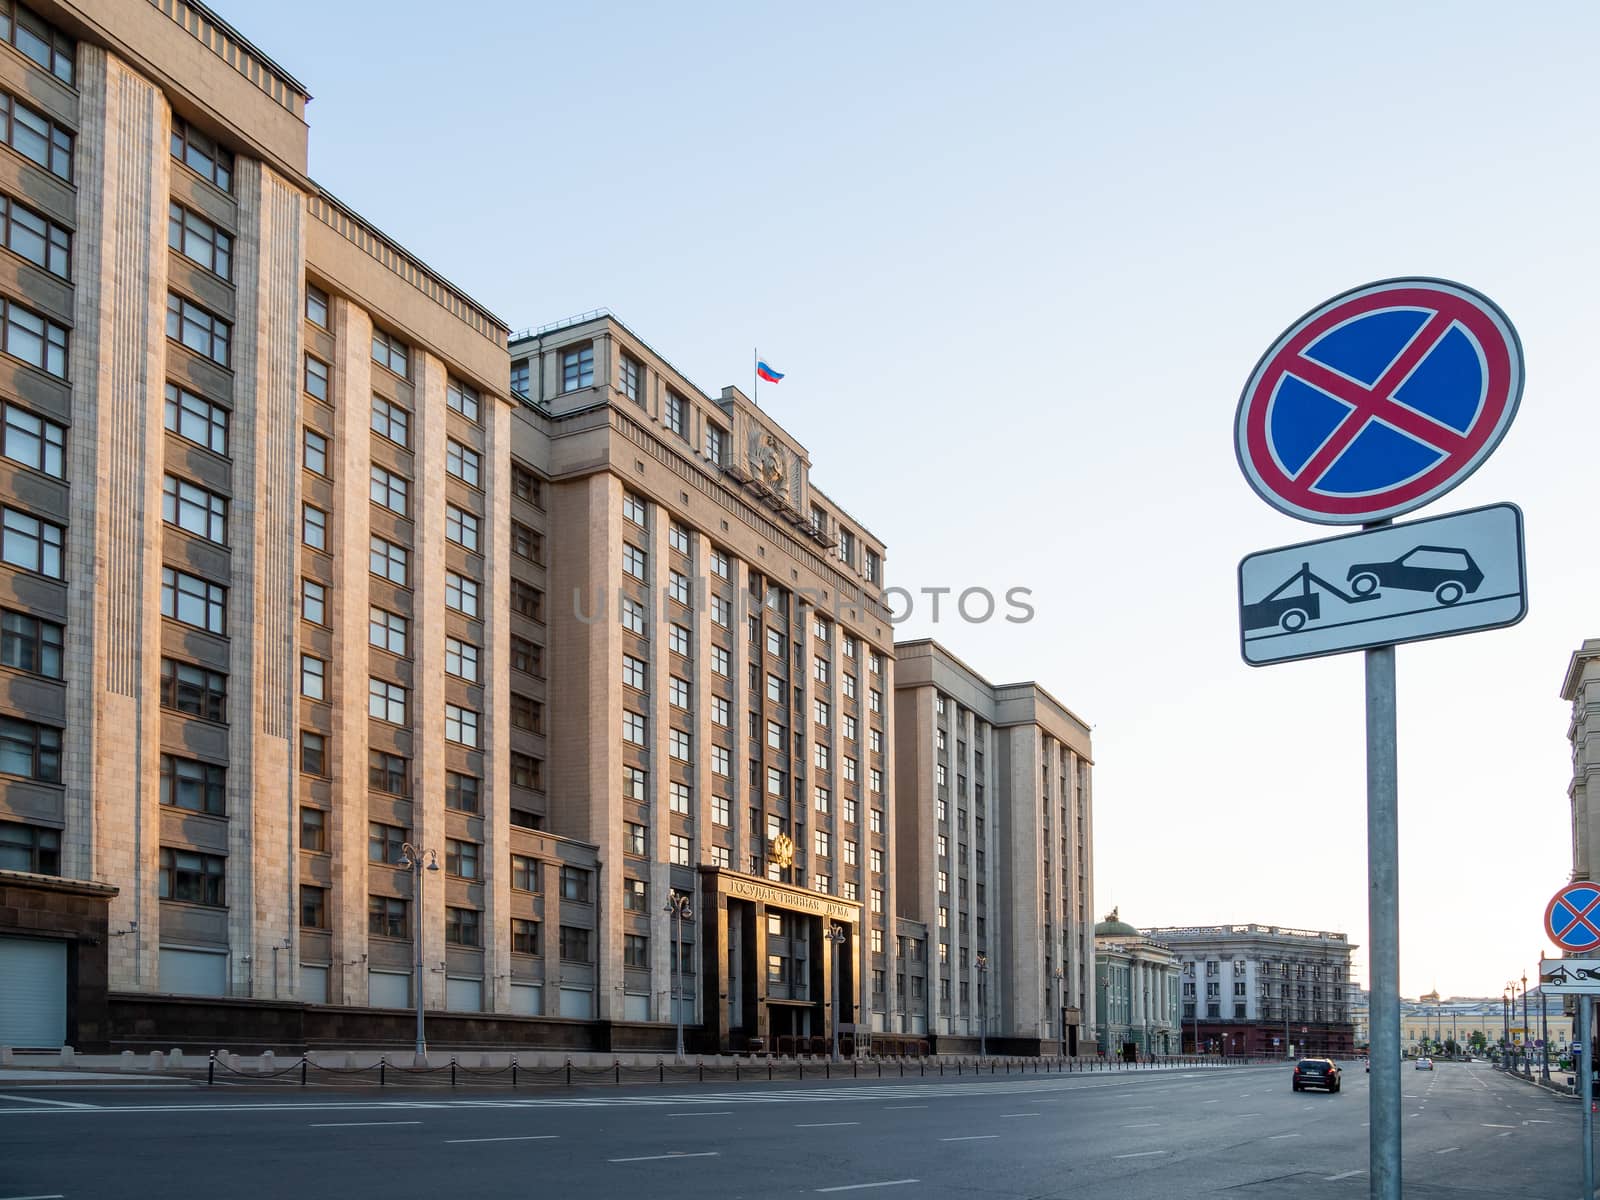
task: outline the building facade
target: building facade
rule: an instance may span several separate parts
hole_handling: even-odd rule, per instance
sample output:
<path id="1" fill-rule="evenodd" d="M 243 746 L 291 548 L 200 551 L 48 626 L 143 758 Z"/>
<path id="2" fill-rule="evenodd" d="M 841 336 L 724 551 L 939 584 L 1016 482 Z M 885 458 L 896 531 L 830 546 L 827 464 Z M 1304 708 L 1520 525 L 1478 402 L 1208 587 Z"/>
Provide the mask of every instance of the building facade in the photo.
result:
<path id="1" fill-rule="evenodd" d="M 1569 789 L 1572 853 L 1572 881 L 1595 881 L 1596 847 L 1600 845 L 1600 811 L 1596 811 L 1591 799 L 1600 795 L 1600 639 L 1586 639 L 1571 657 L 1561 688 L 1561 697 L 1572 705 L 1567 733 L 1572 755 L 1572 778 Z"/>
<path id="2" fill-rule="evenodd" d="M 896 812 L 901 915 L 927 931 L 925 972 L 914 973 L 909 1008 L 912 1028 L 947 1046 L 987 1044 L 1024 1052 L 1094 1052 L 1093 929 L 1088 917 L 1093 887 L 1091 753 L 1089 727 L 1036 683 L 992 685 L 934 640 L 917 640 L 895 645 Z"/>
<path id="3" fill-rule="evenodd" d="M 1343 933 L 1310 931 L 1255 924 L 1214 926 L 1147 928 L 1142 932 L 1170 946 L 1181 965 L 1185 1049 L 1190 1052 L 1262 1055 L 1304 1053 L 1351 1054 L 1354 1047 L 1350 958 L 1354 947 Z"/>
<path id="4" fill-rule="evenodd" d="M 1115 908 L 1095 928 L 1097 1045 L 1105 1054 L 1131 1058 L 1178 1053 L 1183 1043 L 1180 1019 L 1181 968 L 1170 947 L 1121 920 Z"/>

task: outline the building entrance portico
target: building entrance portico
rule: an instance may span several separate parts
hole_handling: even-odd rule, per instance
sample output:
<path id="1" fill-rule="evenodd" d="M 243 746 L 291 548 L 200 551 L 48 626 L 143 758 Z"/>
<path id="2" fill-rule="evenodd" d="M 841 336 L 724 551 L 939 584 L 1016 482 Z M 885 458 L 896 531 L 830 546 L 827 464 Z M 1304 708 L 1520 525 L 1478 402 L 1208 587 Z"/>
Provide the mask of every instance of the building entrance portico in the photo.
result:
<path id="1" fill-rule="evenodd" d="M 806 1039 L 830 1039 L 835 1018 L 847 1027 L 860 1010 L 858 958 L 861 904 L 716 867 L 701 868 L 701 910 L 707 917 L 702 951 L 704 978 L 713 985 L 705 989 L 703 1017 L 707 1038 L 718 1052 L 809 1050 Z M 838 950 L 838 1014 L 833 1013 L 835 962 L 827 931 L 835 923 L 845 931 Z"/>

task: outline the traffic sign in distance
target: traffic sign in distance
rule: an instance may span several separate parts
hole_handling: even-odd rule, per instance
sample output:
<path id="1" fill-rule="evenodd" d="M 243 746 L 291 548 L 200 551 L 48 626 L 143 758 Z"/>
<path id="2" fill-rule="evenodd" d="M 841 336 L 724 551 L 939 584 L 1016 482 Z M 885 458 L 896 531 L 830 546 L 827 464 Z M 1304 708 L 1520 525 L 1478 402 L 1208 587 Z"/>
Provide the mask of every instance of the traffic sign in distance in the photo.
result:
<path id="1" fill-rule="evenodd" d="M 1600 950 L 1600 886 L 1586 881 L 1564 885 L 1549 902 L 1545 916 L 1546 931 L 1552 942 L 1564 950 L 1579 953 Z"/>
<path id="2" fill-rule="evenodd" d="M 1527 610 L 1521 511 L 1513 504 L 1495 505 L 1246 555 L 1238 567 L 1241 653 L 1247 664 L 1262 665 L 1505 626 L 1521 621 Z"/>
<path id="3" fill-rule="evenodd" d="M 1520 341 L 1508 318 L 1492 301 L 1464 285 L 1427 277 L 1380 281 L 1339 295 L 1309 312 L 1282 334 L 1256 365 L 1242 393 L 1236 417 L 1236 454 L 1249 484 L 1267 503 L 1292 516 L 1326 525 L 1374 522 L 1407 513 L 1445 493 L 1470 475 L 1499 444 L 1515 415 L 1524 382 Z"/>
<path id="4" fill-rule="evenodd" d="M 1600 994 L 1600 958 L 1577 958 L 1575 959 L 1541 960 L 1539 980 L 1541 991 L 1551 994 Z"/>

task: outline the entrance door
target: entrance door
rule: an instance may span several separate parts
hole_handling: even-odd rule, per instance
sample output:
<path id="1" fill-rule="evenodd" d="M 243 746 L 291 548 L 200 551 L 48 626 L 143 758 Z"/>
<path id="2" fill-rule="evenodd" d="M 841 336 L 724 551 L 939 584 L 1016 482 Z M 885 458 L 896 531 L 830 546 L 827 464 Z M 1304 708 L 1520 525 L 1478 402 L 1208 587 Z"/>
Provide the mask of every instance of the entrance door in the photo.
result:
<path id="1" fill-rule="evenodd" d="M 0 937 L 0 1045 L 31 1048 L 59 1048 L 66 1043 L 66 942 L 55 940 Z"/>

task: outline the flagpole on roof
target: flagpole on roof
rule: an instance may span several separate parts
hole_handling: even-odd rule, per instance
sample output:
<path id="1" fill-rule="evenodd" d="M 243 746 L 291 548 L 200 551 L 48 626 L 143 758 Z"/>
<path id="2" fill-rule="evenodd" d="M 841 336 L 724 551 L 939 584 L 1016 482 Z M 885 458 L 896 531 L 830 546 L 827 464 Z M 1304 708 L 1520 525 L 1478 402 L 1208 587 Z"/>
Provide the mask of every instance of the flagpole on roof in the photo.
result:
<path id="1" fill-rule="evenodd" d="M 758 403 L 759 380 L 759 349 L 757 347 L 753 349 L 753 363 L 752 370 L 753 378 L 752 403 Z"/>

